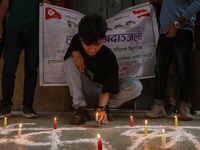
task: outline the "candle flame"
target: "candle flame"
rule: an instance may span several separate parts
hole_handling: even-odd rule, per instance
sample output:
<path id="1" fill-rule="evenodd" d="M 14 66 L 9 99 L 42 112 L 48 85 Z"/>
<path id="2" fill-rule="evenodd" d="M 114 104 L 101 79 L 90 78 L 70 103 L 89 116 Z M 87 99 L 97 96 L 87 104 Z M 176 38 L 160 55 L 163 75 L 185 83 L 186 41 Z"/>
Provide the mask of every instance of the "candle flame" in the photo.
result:
<path id="1" fill-rule="evenodd" d="M 22 125 L 22 124 L 20 124 L 19 126 L 21 129 Z"/>
<path id="2" fill-rule="evenodd" d="M 162 132 L 165 133 L 165 131 L 166 130 L 162 129 Z"/>
<path id="3" fill-rule="evenodd" d="M 175 119 L 177 119 L 177 116 L 175 116 Z"/>
<path id="4" fill-rule="evenodd" d="M 100 134 L 97 134 L 98 139 L 100 139 Z"/>
<path id="5" fill-rule="evenodd" d="M 56 118 L 53 119 L 56 121 Z"/>
<path id="6" fill-rule="evenodd" d="M 96 117 L 98 117 L 98 113 L 96 113 Z"/>
<path id="7" fill-rule="evenodd" d="M 131 120 L 133 118 L 131 115 Z"/>
<path id="8" fill-rule="evenodd" d="M 145 124 L 147 125 L 147 120 L 145 120 Z"/>
<path id="9" fill-rule="evenodd" d="M 5 116 L 5 121 L 7 119 Z"/>

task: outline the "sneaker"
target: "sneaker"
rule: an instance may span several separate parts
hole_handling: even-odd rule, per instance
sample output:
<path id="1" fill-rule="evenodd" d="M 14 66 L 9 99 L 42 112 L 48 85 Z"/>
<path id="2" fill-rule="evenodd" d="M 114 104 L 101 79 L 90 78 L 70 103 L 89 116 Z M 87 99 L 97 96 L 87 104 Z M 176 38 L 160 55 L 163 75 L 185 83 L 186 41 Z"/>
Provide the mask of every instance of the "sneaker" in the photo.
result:
<path id="1" fill-rule="evenodd" d="M 170 104 L 166 106 L 165 110 L 167 114 L 168 115 L 172 115 L 174 113 L 175 107 L 174 105 Z"/>
<path id="2" fill-rule="evenodd" d="M 76 112 L 75 117 L 74 115 L 70 121 L 70 124 L 83 124 L 87 121 L 90 120 L 90 117 L 88 112 L 86 108 L 84 107 L 80 107 L 76 110 L 77 114 Z"/>
<path id="3" fill-rule="evenodd" d="M 162 105 L 154 104 L 151 108 L 151 110 L 150 110 L 146 113 L 144 115 L 145 118 L 152 118 L 150 119 L 157 118 L 162 118 L 166 116 L 167 116 L 166 111 L 165 113 L 164 105 L 160 106 Z"/>
<path id="4" fill-rule="evenodd" d="M 12 116 L 11 106 L 9 105 L 8 105 L 1 103 L 0 110 L 0 118 L 3 118 Z"/>
<path id="5" fill-rule="evenodd" d="M 192 115 L 196 115 L 197 113 L 197 111 L 192 107 L 190 108 L 190 112 Z"/>
<path id="6" fill-rule="evenodd" d="M 187 106 L 180 106 L 179 110 L 180 116 L 179 115 L 179 120 L 184 121 L 188 121 L 193 120 L 193 118 L 190 112 L 190 108 Z"/>
<path id="7" fill-rule="evenodd" d="M 28 106 L 29 105 L 24 105 L 23 107 L 23 111 L 22 116 L 24 116 L 28 118 L 37 118 L 38 116 L 38 115 L 33 109 L 32 105 Z"/>

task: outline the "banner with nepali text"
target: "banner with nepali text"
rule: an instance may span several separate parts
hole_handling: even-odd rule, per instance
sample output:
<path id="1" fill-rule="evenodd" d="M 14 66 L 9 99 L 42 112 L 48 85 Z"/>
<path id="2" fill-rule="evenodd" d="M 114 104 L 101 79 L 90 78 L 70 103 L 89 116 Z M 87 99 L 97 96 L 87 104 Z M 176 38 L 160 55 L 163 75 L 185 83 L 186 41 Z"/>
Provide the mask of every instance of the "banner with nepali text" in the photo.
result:
<path id="1" fill-rule="evenodd" d="M 141 79 L 146 78 L 150 78 L 154 77 L 154 68 L 156 60 L 155 57 L 156 46 L 158 38 L 158 29 L 155 12 L 151 5 L 148 3 L 142 3 L 144 4 L 137 5 L 124 10 L 119 13 L 111 18 L 107 19 L 108 29 L 106 33 L 106 37 L 104 40 L 104 44 L 111 49 L 114 53 L 118 62 L 119 66 L 119 77 L 134 78 Z M 80 20 L 84 15 L 76 11 L 48 4 L 44 4 L 40 9 L 40 63 L 39 67 L 40 75 L 40 86 L 66 86 L 65 74 L 63 70 L 64 64 L 64 56 L 69 46 L 73 36 L 78 32 L 78 24 Z"/>

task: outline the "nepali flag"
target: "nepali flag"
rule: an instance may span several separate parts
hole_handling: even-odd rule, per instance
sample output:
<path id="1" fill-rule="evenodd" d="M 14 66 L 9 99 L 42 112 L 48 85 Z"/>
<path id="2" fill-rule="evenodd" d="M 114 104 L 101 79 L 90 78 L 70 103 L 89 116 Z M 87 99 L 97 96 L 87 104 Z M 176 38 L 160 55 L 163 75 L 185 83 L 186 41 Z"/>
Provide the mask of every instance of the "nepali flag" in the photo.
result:
<path id="1" fill-rule="evenodd" d="M 51 8 L 47 7 L 45 9 L 46 14 L 45 19 L 47 20 L 53 18 L 57 19 L 61 19 L 61 14 L 60 14 L 55 10 Z"/>

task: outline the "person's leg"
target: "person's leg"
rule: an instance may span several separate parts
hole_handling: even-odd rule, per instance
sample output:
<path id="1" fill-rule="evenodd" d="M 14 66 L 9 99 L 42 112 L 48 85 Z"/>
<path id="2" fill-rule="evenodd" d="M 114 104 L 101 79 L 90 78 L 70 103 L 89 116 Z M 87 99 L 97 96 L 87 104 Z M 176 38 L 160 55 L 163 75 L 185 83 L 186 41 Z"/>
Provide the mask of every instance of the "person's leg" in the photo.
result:
<path id="1" fill-rule="evenodd" d="M 75 116 L 73 116 L 70 122 L 72 124 L 82 124 L 86 121 L 90 119 L 90 117 L 87 110 L 86 109 L 87 104 L 86 103 L 86 99 L 94 99 L 98 100 L 98 95 L 101 96 L 98 93 L 96 97 L 96 94 L 94 94 L 96 91 L 94 84 L 84 72 L 80 72 L 76 65 L 74 64 L 73 59 L 74 58 L 70 58 L 68 59 L 67 59 L 64 66 L 64 70 L 66 78 L 66 81 L 69 87 L 69 90 L 72 97 L 73 105 L 72 105 L 76 110 L 77 112 Z M 99 91 L 100 92 L 101 92 L 100 88 Z"/>
<path id="2" fill-rule="evenodd" d="M 36 117 L 38 116 L 36 112 L 33 109 L 33 104 L 35 88 L 37 80 L 37 70 L 39 63 L 39 29 L 34 27 L 32 28 L 31 28 L 23 30 L 24 43 L 25 55 L 25 62 L 24 67 L 25 71 L 24 86 L 24 95 L 23 93 L 24 99 L 22 103 L 23 105 L 23 116 L 30 117 Z"/>
<path id="3" fill-rule="evenodd" d="M 87 106 L 84 95 L 83 94 L 82 83 L 81 78 L 81 74 L 82 74 L 74 63 L 73 60 L 73 58 L 68 58 L 70 59 L 67 59 L 64 66 L 64 70 L 66 78 L 66 81 L 69 88 L 70 93 L 73 99 L 72 100 L 73 104 L 71 105 L 76 109 L 80 107 L 85 107 Z"/>
<path id="4" fill-rule="evenodd" d="M 144 117 L 147 118 L 153 118 L 164 117 L 167 115 L 164 109 L 164 100 L 166 87 L 168 71 L 172 60 L 174 55 L 173 50 L 171 46 L 172 42 L 173 39 L 169 38 L 166 38 L 165 35 L 160 35 L 156 51 L 156 56 L 155 75 L 155 79 L 154 104 L 151 109 L 151 110 L 144 114 Z"/>
<path id="5" fill-rule="evenodd" d="M 166 89 L 165 98 L 167 101 L 167 107 L 166 105 L 165 110 L 167 114 L 168 115 L 172 115 L 174 112 L 176 101 L 174 98 L 174 88 L 175 90 L 174 83 L 174 74 L 175 76 L 174 71 L 175 69 L 174 58 L 171 64 L 168 72 L 167 83 Z"/>
<path id="6" fill-rule="evenodd" d="M 13 102 L 11 100 L 13 96 L 14 91 L 15 79 L 15 73 L 17 69 L 19 59 L 23 46 L 23 41 L 22 32 L 21 30 L 19 31 L 8 31 L 6 34 L 6 36 L 4 46 L 3 56 L 4 62 L 2 74 L 2 96 L 0 114 L 0 118 L 4 118 L 6 115 L 7 117 L 12 115 L 11 111 L 11 107 L 13 104 Z"/>
<path id="7" fill-rule="evenodd" d="M 180 116 L 180 120 L 191 120 L 193 119 L 191 114 L 190 113 L 191 101 L 192 89 L 191 70 L 190 59 L 193 40 L 192 32 L 191 31 L 187 31 L 181 30 L 182 31 L 178 31 L 176 38 L 173 42 L 174 48 L 175 58 L 177 65 L 179 78 L 180 80 L 180 110 L 179 108 Z"/>
<path id="8" fill-rule="evenodd" d="M 130 100 L 132 100 L 140 95 L 143 87 L 140 81 L 136 79 L 120 78 L 119 77 L 118 84 L 118 93 L 116 94 L 112 94 L 111 93 L 110 98 L 108 102 L 108 106 L 111 108 L 115 108 Z"/>

